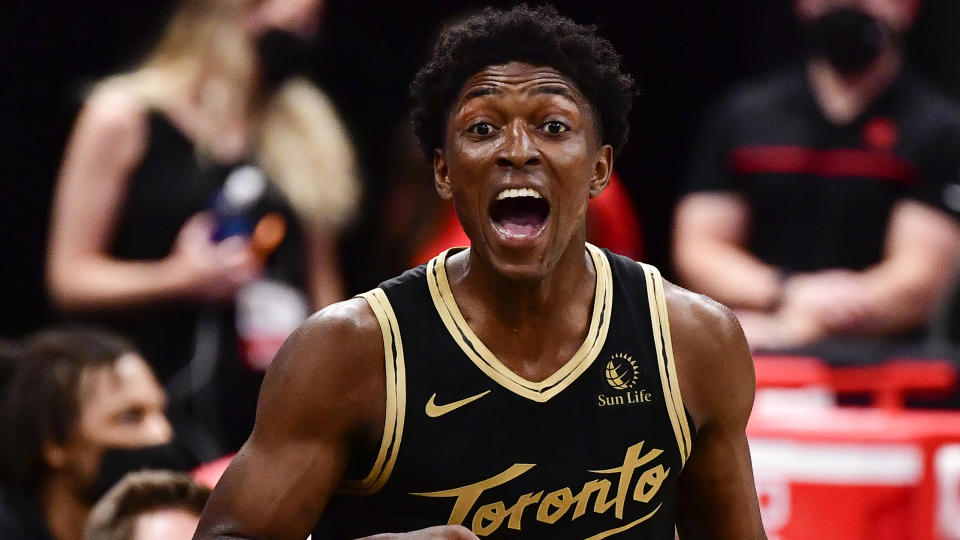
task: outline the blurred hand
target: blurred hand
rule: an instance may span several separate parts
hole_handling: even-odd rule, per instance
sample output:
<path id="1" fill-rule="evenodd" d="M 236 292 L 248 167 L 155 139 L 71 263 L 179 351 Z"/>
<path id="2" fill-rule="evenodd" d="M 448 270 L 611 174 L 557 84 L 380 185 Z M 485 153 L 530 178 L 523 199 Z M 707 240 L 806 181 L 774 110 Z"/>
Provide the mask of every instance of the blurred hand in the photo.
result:
<path id="1" fill-rule="evenodd" d="M 392 533 L 380 534 L 364 538 L 358 540 L 479 540 L 477 536 L 467 528 L 457 525 L 445 525 L 404 533 Z"/>
<path id="2" fill-rule="evenodd" d="M 217 243 L 211 240 L 215 225 L 213 218 L 206 212 L 200 212 L 190 217 L 182 226 L 167 262 L 183 281 L 186 294 L 192 298 L 210 302 L 232 300 L 240 287 L 256 279 L 262 270 L 262 260 L 253 253 L 247 240 L 234 236 Z"/>
<path id="3" fill-rule="evenodd" d="M 830 333 L 848 333 L 856 331 L 875 315 L 876 307 L 870 299 L 860 276 L 857 272 L 846 270 L 828 270 L 819 272 L 793 276 L 785 283 L 780 315 L 788 321 L 808 320 L 813 321 Z"/>
<path id="4" fill-rule="evenodd" d="M 742 328 L 750 348 L 754 350 L 771 350 L 799 346 L 815 341 L 826 335 L 826 330 L 813 319 L 798 312 L 784 313 L 780 312 L 774 313 L 745 310 L 737 310 L 735 313 Z"/>

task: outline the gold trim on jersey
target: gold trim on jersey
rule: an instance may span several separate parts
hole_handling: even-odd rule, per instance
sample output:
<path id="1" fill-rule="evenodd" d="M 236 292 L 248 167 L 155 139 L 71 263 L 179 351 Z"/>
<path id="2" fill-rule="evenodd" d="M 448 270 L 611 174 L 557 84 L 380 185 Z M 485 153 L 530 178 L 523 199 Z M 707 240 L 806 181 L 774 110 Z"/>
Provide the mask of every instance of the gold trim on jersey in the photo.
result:
<path id="1" fill-rule="evenodd" d="M 377 319 L 382 332 L 386 377 L 386 407 L 383 434 L 380 447 L 374 464 L 368 475 L 361 480 L 343 480 L 340 492 L 355 495 L 370 495 L 380 490 L 387 481 L 396 461 L 404 425 L 406 398 L 406 378 L 403 347 L 397 319 L 388 298 L 382 289 L 378 288 L 359 295 L 367 301 Z"/>
<path id="2" fill-rule="evenodd" d="M 650 311 L 654 341 L 658 359 L 658 366 L 667 412 L 674 430 L 681 458 L 681 465 L 685 463 L 691 452 L 691 435 L 679 387 L 676 369 L 663 282 L 660 272 L 653 266 L 638 262 L 643 269 L 647 287 L 647 295 Z"/>
<path id="3" fill-rule="evenodd" d="M 427 278 L 429 290 L 436 309 L 449 333 L 467 356 L 479 369 L 500 385 L 521 396 L 537 402 L 546 402 L 568 386 L 593 363 L 603 346 L 609 327 L 612 304 L 612 277 L 609 263 L 601 250 L 590 244 L 585 244 L 593 260 L 596 276 L 596 286 L 591 321 L 586 338 L 572 358 L 552 375 L 540 382 L 530 381 L 515 373 L 502 363 L 481 341 L 468 325 L 454 299 L 447 277 L 445 263 L 450 250 L 442 253 L 429 262 L 427 268 Z"/>

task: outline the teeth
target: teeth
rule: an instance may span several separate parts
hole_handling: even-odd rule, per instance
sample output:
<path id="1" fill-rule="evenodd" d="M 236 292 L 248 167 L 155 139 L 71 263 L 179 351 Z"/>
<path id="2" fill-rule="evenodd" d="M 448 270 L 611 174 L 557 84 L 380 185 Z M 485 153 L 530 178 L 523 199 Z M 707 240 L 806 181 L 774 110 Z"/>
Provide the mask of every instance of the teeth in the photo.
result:
<path id="1" fill-rule="evenodd" d="M 497 195 L 496 199 L 500 200 L 509 198 L 524 197 L 542 198 L 542 195 L 537 190 L 530 188 L 522 188 L 518 189 L 506 189 L 502 191 Z"/>

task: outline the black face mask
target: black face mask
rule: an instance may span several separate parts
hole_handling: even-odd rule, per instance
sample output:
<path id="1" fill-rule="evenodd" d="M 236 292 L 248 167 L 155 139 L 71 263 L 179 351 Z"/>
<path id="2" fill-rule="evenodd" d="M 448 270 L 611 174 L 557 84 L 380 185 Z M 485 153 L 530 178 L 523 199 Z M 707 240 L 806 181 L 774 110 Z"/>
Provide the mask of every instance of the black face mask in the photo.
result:
<path id="1" fill-rule="evenodd" d="M 810 55 L 826 59 L 840 74 L 851 75 L 864 70 L 872 64 L 888 44 L 893 41 L 893 34 L 890 28 L 882 22 L 863 12 L 852 8 L 841 8 L 829 12 L 808 24 L 806 28 L 807 43 Z"/>
<path id="2" fill-rule="evenodd" d="M 195 456 L 175 439 L 171 442 L 161 445 L 129 448 L 121 447 L 108 448 L 103 454 L 97 476 L 82 495 L 89 503 L 94 503 L 129 472 L 147 469 L 155 470 L 160 469 L 178 471 L 187 471 L 195 467 L 199 464 Z"/>
<path id="3" fill-rule="evenodd" d="M 270 29 L 260 37 L 257 43 L 257 51 L 259 59 L 263 86 L 265 90 L 270 91 L 274 90 L 292 76 L 307 72 L 310 66 L 315 40 L 308 40 L 287 31 L 279 29 Z"/>

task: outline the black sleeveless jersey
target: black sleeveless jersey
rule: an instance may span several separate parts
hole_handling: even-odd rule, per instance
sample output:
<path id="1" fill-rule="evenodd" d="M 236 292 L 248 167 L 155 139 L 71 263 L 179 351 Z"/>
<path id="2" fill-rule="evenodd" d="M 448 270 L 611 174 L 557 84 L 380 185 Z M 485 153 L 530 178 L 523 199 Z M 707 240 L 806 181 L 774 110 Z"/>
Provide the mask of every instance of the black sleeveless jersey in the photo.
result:
<path id="1" fill-rule="evenodd" d="M 462 524 L 480 536 L 499 538 L 617 538 L 673 539 L 677 480 L 691 447 L 691 427 L 680 396 L 674 364 L 662 281 L 657 269 L 588 245 L 598 278 L 588 337 L 572 358 L 554 374 L 540 382 L 526 380 L 505 367 L 469 328 L 452 296 L 445 270 L 446 252 L 363 295 L 380 322 L 384 343 L 387 380 L 387 411 L 382 441 L 372 469 L 363 479 L 345 482 L 343 490 L 328 505 L 323 524 L 330 538 L 353 538 L 381 532 L 401 532 L 442 524 Z"/>

